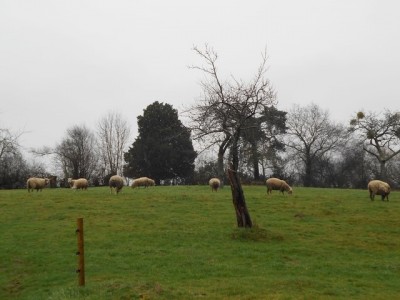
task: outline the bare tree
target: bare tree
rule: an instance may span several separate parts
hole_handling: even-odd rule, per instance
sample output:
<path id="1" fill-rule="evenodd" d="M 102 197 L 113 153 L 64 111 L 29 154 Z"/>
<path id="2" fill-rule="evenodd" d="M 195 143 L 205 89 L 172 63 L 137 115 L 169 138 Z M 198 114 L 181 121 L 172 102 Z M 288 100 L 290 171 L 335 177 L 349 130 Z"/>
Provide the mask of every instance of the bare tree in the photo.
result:
<path id="1" fill-rule="evenodd" d="M 0 128 L 0 160 L 4 155 L 8 154 L 12 154 L 17 153 L 20 147 L 19 144 L 18 140 L 21 135 L 22 134 L 16 134 L 5 128 Z"/>
<path id="2" fill-rule="evenodd" d="M 342 125 L 333 123 L 329 118 L 329 112 L 323 110 L 314 103 L 304 107 L 295 104 L 288 113 L 287 123 L 287 138 L 285 144 L 294 151 L 296 155 L 302 162 L 304 166 L 303 182 L 306 187 L 313 185 L 313 168 L 315 163 L 322 160 L 325 156 L 340 148 L 347 140 L 349 135 Z"/>
<path id="3" fill-rule="evenodd" d="M 23 133 L 15 133 L 10 130 L 6 128 L 0 128 L 0 186 L 8 188 L 21 187 L 26 179 L 26 173 L 27 165 L 20 151 L 19 138 Z"/>
<path id="4" fill-rule="evenodd" d="M 400 112 L 391 113 L 390 111 L 385 111 L 383 115 L 372 113 L 366 115 L 362 112 L 358 112 L 356 118 L 351 120 L 350 124 L 353 131 L 359 132 L 364 142 L 363 144 L 363 148 L 367 153 L 376 158 L 380 165 L 380 172 L 379 177 L 383 180 L 387 180 L 387 174 L 386 163 L 400 153 Z"/>
<path id="5" fill-rule="evenodd" d="M 335 169 L 337 174 L 336 178 L 337 186 L 341 188 L 366 188 L 369 180 L 373 177 L 371 177 L 375 170 L 375 165 L 372 156 L 368 155 L 367 152 L 362 149 L 363 142 L 356 136 L 354 134 L 348 144 L 340 150 L 340 155 L 335 162 Z"/>
<path id="6" fill-rule="evenodd" d="M 110 112 L 98 121 L 97 131 L 99 143 L 99 148 L 103 162 L 103 166 L 107 174 L 118 174 L 122 175 L 124 153 L 127 147 L 130 134 L 128 122 L 122 118 L 121 114 L 114 112 Z"/>
<path id="7" fill-rule="evenodd" d="M 77 178 L 83 177 L 84 178 L 90 179 L 97 165 L 97 159 L 95 151 L 95 136 L 88 128 L 82 125 L 83 126 L 74 126 L 67 130 L 66 137 L 54 148 L 56 149 L 49 151 L 54 153 L 63 170 L 64 176 L 66 178 L 70 177 Z"/>
<path id="8" fill-rule="evenodd" d="M 201 82 L 204 98 L 196 103 L 189 111 L 192 122 L 191 128 L 195 139 L 206 144 L 206 148 L 216 145 L 218 149 L 218 177 L 223 178 L 224 155 L 229 148 L 231 161 L 228 177 L 231 182 L 232 194 L 239 227 L 252 227 L 252 223 L 246 207 L 244 196 L 237 173 L 239 164 L 239 154 L 240 140 L 243 131 L 254 125 L 247 121 L 253 118 L 257 118 L 270 106 L 275 104 L 275 94 L 269 81 L 265 78 L 267 57 L 265 51 L 262 55 L 262 61 L 253 79 L 247 82 L 232 77 L 231 81 L 221 81 L 216 64 L 218 56 L 214 50 L 206 45 L 204 50 L 194 47 L 194 51 L 204 61 L 204 65 L 191 67 L 203 72 L 206 79 Z"/>

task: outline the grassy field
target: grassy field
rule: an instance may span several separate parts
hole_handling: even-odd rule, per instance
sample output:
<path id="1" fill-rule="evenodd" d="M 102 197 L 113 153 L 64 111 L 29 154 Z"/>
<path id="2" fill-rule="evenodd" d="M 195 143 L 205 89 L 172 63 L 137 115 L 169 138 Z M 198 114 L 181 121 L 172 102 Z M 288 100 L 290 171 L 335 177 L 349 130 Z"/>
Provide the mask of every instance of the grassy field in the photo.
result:
<path id="1" fill-rule="evenodd" d="M 370 201 L 366 190 L 350 190 L 295 188 L 292 196 L 283 196 L 275 192 L 267 197 L 265 186 L 244 186 L 247 205 L 255 226 L 250 230 L 236 228 L 236 221 L 229 186 L 213 194 L 208 186 L 185 186 L 157 187 L 145 189 L 124 188 L 120 195 L 110 195 L 108 188 L 91 188 L 87 191 L 74 191 L 67 189 L 47 189 L 40 193 L 29 193 L 25 190 L 0 191 L 1 232 L 0 255 L 0 299 L 263 299 L 400 299 L 400 193 L 392 192 L 389 202 L 383 202 L 377 197 L 375 201 Z M 85 240 L 86 286 L 78 288 L 77 255 L 76 220 L 79 216 L 84 218 Z"/>

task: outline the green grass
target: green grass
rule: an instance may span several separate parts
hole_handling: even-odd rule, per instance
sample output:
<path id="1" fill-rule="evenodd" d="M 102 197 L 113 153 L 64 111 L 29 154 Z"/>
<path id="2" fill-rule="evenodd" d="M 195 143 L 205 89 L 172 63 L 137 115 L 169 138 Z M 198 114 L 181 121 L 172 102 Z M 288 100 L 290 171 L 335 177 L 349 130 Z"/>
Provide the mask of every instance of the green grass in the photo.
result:
<path id="1" fill-rule="evenodd" d="M 237 229 L 229 186 L 213 194 L 208 186 L 186 186 L 158 187 L 143 189 L 124 188 L 120 195 L 110 195 L 108 188 L 91 188 L 87 191 L 74 191 L 67 189 L 46 189 L 41 193 L 29 193 L 25 190 L 0 191 L 1 232 L 0 255 L 0 299 L 243 299 L 400 299 L 400 194 L 392 191 L 389 202 L 370 201 L 367 190 L 353 190 L 297 188 L 292 196 L 283 196 L 276 192 L 267 196 L 265 186 L 245 186 L 244 191 L 249 211 L 255 225 L 252 229 Z M 78 287 L 77 256 L 76 220 L 79 216 L 84 218 L 86 281 L 86 287 Z"/>

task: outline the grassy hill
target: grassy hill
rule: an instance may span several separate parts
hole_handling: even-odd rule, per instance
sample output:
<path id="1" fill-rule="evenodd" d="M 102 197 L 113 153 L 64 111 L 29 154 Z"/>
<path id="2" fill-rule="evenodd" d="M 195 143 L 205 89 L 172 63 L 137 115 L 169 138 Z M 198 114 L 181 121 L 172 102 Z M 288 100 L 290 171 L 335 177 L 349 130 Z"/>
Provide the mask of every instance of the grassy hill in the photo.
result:
<path id="1" fill-rule="evenodd" d="M 292 196 L 282 195 L 275 191 L 267 197 L 265 186 L 244 186 L 246 201 L 255 227 L 250 230 L 236 228 L 236 221 L 229 186 L 213 194 L 208 186 L 157 186 L 152 188 L 132 189 L 125 187 L 120 195 L 111 195 L 107 187 L 91 188 L 87 191 L 74 191 L 67 189 L 46 189 L 42 192 L 29 193 L 25 190 L 0 191 L 1 232 L 0 255 L 0 299 L 400 299 L 400 194 L 392 191 L 389 202 L 382 202 L 379 197 L 370 202 L 367 190 L 295 188 Z M 78 287 L 77 269 L 77 252 L 76 221 L 79 217 L 84 218 L 85 241 L 86 287 Z"/>

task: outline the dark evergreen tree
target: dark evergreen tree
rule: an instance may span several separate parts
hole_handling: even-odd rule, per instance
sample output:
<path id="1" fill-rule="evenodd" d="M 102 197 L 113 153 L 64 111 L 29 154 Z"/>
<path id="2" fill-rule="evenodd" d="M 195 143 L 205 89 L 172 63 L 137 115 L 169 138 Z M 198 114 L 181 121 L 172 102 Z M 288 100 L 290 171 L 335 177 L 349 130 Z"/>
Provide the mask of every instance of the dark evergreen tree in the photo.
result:
<path id="1" fill-rule="evenodd" d="M 145 109 L 142 116 L 137 117 L 139 134 L 138 136 L 124 157 L 127 164 L 125 167 L 125 175 L 131 177 L 137 177 L 146 176 L 155 180 L 158 185 L 161 180 L 177 180 L 184 183 L 191 183 L 194 172 L 194 161 L 197 155 L 194 150 L 189 130 L 185 127 L 179 119 L 177 110 L 169 104 L 160 103 L 156 101 Z"/>
<path id="2" fill-rule="evenodd" d="M 269 152 L 273 151 L 273 152 L 285 150 L 282 142 L 278 140 L 278 136 L 284 134 L 286 131 L 286 112 L 278 110 L 275 106 L 265 107 L 263 112 L 258 118 L 250 118 L 247 122 L 246 128 L 242 133 L 242 137 L 244 142 L 243 146 L 247 154 L 248 162 L 252 167 L 254 180 L 260 180 L 260 170 L 259 172 L 260 163 L 266 156 L 265 148 Z"/>

